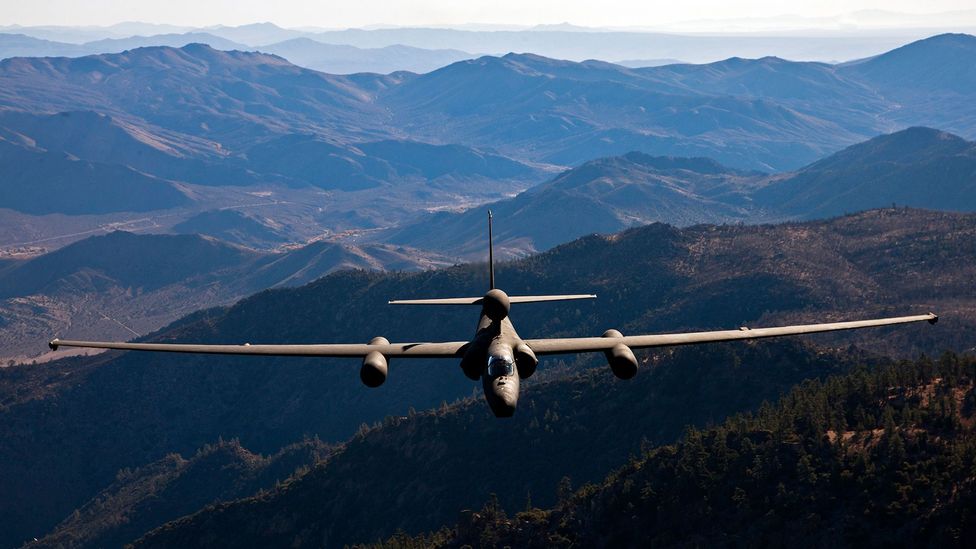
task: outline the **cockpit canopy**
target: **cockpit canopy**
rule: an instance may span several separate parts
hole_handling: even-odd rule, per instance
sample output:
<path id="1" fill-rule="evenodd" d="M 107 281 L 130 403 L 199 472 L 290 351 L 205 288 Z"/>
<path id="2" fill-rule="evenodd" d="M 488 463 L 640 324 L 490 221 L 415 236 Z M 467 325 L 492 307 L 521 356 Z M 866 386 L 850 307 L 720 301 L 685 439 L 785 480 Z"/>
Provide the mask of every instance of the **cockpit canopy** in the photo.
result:
<path id="1" fill-rule="evenodd" d="M 514 361 L 511 357 L 503 356 L 490 356 L 488 360 L 488 368 L 487 373 L 489 377 L 500 377 L 513 375 L 515 371 L 515 365 Z"/>

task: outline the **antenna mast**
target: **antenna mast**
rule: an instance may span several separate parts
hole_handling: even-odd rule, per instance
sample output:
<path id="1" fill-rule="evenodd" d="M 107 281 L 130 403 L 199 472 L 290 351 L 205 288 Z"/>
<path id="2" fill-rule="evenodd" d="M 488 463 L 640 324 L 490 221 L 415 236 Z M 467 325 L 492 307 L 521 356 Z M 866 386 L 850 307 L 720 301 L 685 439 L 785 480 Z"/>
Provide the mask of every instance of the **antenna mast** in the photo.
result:
<path id="1" fill-rule="evenodd" d="M 490 290 L 495 288 L 494 268 L 493 257 L 493 248 L 492 225 L 492 213 L 489 209 L 488 214 L 489 252 L 489 280 Z"/>

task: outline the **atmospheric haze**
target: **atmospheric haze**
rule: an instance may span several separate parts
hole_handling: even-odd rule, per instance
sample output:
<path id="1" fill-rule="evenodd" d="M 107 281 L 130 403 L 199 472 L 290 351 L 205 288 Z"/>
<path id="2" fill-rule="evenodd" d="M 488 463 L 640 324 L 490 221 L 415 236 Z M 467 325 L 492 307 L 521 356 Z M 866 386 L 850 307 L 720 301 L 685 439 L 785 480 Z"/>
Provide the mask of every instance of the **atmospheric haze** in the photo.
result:
<path id="1" fill-rule="evenodd" d="M 699 0 L 677 3 L 614 0 L 598 3 L 580 0 L 559 1 L 545 0 L 528 3 L 515 0 L 452 2 L 448 0 L 413 0 L 401 2 L 386 0 L 365 0 L 358 2 L 321 2 L 313 0 L 284 0 L 279 2 L 219 0 L 203 3 L 184 0 L 165 2 L 98 0 L 81 3 L 70 0 L 45 0 L 27 3 L 4 0 L 0 25 L 110 25 L 125 21 L 144 21 L 188 26 L 237 25 L 268 21 L 284 26 L 332 28 L 380 26 L 453 26 L 466 25 L 483 28 L 507 28 L 568 23 L 577 26 L 588 27 L 699 30 L 785 30 L 799 28 L 839 30 L 865 28 L 976 26 L 976 11 L 969 0 L 933 0 L 922 6 L 910 0 L 797 1 L 784 8 L 783 3 L 770 0 L 748 0 L 731 3 L 718 0 Z"/>

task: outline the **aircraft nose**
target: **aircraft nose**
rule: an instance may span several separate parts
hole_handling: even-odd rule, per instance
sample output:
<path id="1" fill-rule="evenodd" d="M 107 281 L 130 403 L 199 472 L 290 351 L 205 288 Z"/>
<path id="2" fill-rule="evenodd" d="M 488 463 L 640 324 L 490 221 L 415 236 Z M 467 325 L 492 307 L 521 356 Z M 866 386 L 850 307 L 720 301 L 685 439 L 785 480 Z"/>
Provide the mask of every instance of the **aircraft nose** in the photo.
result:
<path id="1" fill-rule="evenodd" d="M 494 402 L 491 407 L 495 416 L 499 418 L 504 418 L 511 417 L 514 415 L 516 408 L 516 404 L 514 401 L 502 400 Z"/>
<path id="2" fill-rule="evenodd" d="M 491 407 L 496 417 L 513 417 L 517 404 L 518 396 L 516 384 L 503 378 L 495 379 L 492 392 L 494 397 L 490 399 Z"/>

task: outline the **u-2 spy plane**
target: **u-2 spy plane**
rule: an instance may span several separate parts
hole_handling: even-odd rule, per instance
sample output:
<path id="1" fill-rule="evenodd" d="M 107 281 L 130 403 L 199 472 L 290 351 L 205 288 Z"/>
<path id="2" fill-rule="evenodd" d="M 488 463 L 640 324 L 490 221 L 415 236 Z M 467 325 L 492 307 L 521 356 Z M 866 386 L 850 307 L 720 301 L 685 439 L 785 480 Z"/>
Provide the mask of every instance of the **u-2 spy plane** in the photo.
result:
<path id="1" fill-rule="evenodd" d="M 246 344 L 241 345 L 104 342 L 53 339 L 48 345 L 53 351 L 62 346 L 144 351 L 240 355 L 323 357 L 362 357 L 361 380 L 368 387 L 376 388 L 386 382 L 389 358 L 459 358 L 462 372 L 473 381 L 481 380 L 486 400 L 496 417 L 511 417 L 516 410 L 521 380 L 534 375 L 540 355 L 603 352 L 614 376 L 628 380 L 636 375 L 639 365 L 633 349 L 755 339 L 921 322 L 937 323 L 938 315 L 932 314 L 852 321 L 750 329 L 744 326 L 734 330 L 624 336 L 619 331 L 611 329 L 596 337 L 521 339 L 509 315 L 512 304 L 587 299 L 596 298 L 592 294 L 562 295 L 511 296 L 495 286 L 492 238 L 492 221 L 490 211 L 488 221 L 489 245 L 489 291 L 480 297 L 398 300 L 388 302 L 397 305 L 481 305 L 481 316 L 472 341 L 391 343 L 385 337 L 376 337 L 366 344 Z"/>

